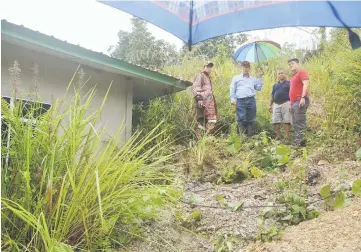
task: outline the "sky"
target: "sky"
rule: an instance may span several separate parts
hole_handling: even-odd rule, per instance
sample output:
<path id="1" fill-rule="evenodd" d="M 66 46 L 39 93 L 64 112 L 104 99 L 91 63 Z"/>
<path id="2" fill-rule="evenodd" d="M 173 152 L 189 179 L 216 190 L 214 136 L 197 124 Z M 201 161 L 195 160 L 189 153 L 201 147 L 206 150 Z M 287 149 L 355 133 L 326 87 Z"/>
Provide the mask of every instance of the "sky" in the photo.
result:
<path id="1" fill-rule="evenodd" d="M 131 15 L 92 0 L 1 0 L 0 13 L 1 19 L 5 19 L 10 22 L 26 27 L 71 43 L 76 44 L 88 49 L 99 52 L 107 53 L 109 46 L 116 44 L 118 40 L 117 36 L 118 30 L 131 31 L 131 25 L 130 21 Z M 248 32 L 252 39 L 270 39 L 282 45 L 287 42 L 290 43 L 295 43 L 297 47 L 312 48 L 312 42 L 316 37 L 303 30 L 310 31 L 313 29 L 305 28 L 280 28 L 267 30 Z M 178 49 L 182 46 L 182 41 L 171 34 L 153 25 L 148 25 L 149 31 L 157 38 L 175 44 Z"/>

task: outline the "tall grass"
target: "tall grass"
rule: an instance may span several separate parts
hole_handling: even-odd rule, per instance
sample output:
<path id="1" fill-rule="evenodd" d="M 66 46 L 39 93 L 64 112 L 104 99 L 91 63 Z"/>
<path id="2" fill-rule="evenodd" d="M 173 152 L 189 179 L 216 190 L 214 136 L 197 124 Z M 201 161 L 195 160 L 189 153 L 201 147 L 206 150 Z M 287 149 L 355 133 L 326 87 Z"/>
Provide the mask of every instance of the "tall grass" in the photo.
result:
<path id="1" fill-rule="evenodd" d="M 320 136 L 324 139 L 335 138 L 341 139 L 352 136 L 354 125 L 361 123 L 361 98 L 360 94 L 361 72 L 361 50 L 352 51 L 350 47 L 344 30 L 339 29 L 335 35 L 324 46 L 324 50 L 316 53 L 301 66 L 310 73 L 310 88 L 311 104 L 308 114 L 308 122 L 311 138 Z M 219 117 L 217 128 L 222 128 L 218 132 L 229 134 L 232 126 L 236 123 L 235 108 L 230 104 L 229 95 L 229 87 L 232 77 L 241 72 L 239 66 L 226 56 L 225 52 L 221 47 L 219 55 L 211 60 L 216 64 L 212 76 Z M 162 109 L 171 108 L 173 114 L 162 118 L 168 123 L 169 135 L 174 136 L 182 130 L 190 129 L 194 126 L 186 122 L 194 121 L 194 107 L 190 92 L 190 90 L 173 95 L 173 99 L 158 99 L 155 103 L 163 105 L 158 107 L 151 103 L 141 114 L 142 117 L 162 113 Z M 276 75 L 276 70 L 281 67 L 288 70 L 287 59 L 300 52 L 295 51 L 288 54 L 283 53 L 265 63 L 253 66 L 253 73 L 257 67 L 261 67 L 265 74 L 263 78 L 264 85 L 261 91 L 256 93 L 257 109 L 256 132 L 266 131 L 270 134 L 274 134 L 271 122 L 271 115 L 268 111 L 268 104 L 273 84 L 277 82 Z M 175 76 L 179 76 L 192 81 L 194 77 L 202 68 L 203 60 L 195 58 L 196 59 L 185 59 L 182 66 L 165 67 L 164 71 Z M 148 120 L 140 123 L 138 127 L 152 129 L 157 122 Z M 191 131 L 188 137 L 192 139 Z M 288 71 L 289 79 L 292 74 Z M 178 99 L 186 102 L 179 103 Z M 183 111 L 187 111 L 186 116 Z"/>
<path id="2" fill-rule="evenodd" d="M 86 96 L 80 96 L 80 90 L 75 89 L 73 98 L 56 101 L 48 112 L 39 117 L 35 116 L 36 105 L 32 106 L 27 114 L 28 122 L 24 122 L 22 112 L 23 103 L 19 101 L 12 107 L 2 99 L 1 107 L 4 121 L 10 132 L 10 142 L 2 141 L 2 251 L 72 251 L 76 248 L 82 250 L 93 251 L 121 246 L 132 236 L 138 236 L 141 231 L 141 225 L 146 219 L 156 218 L 158 209 L 177 199 L 178 193 L 173 184 L 173 176 L 166 168 L 166 162 L 171 157 L 162 155 L 162 149 L 167 147 L 164 131 L 159 130 L 159 126 L 155 127 L 142 137 L 140 132 L 135 133 L 127 142 L 121 145 L 121 137 L 122 127 L 106 144 L 102 140 L 104 131 L 98 127 L 101 109 L 106 101 L 106 96 L 99 110 L 91 110 L 90 107 L 96 92 L 95 88 L 89 91 Z M 147 149 L 143 148 L 158 137 L 163 140 Z M 69 90 L 75 87 L 70 83 Z M 17 98 L 21 98 L 21 94 L 17 94 Z M 5 163 L 9 164 L 5 170 Z"/>

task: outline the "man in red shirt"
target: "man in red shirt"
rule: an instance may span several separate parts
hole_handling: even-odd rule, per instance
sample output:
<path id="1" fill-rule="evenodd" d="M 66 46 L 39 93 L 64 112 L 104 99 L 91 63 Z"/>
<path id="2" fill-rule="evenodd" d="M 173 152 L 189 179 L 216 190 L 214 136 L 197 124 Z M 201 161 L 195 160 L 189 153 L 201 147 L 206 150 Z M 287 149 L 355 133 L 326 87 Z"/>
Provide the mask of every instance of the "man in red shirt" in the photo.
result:
<path id="1" fill-rule="evenodd" d="M 289 66 L 293 74 L 293 75 L 290 81 L 290 90 L 289 94 L 291 105 L 291 109 L 293 122 L 293 126 L 295 131 L 295 137 L 294 146 L 298 147 L 300 146 L 304 146 L 305 142 L 303 138 L 303 134 L 307 127 L 306 113 L 310 103 L 310 100 L 308 95 L 309 79 L 308 73 L 300 68 L 299 60 L 295 58 L 288 60 Z"/>

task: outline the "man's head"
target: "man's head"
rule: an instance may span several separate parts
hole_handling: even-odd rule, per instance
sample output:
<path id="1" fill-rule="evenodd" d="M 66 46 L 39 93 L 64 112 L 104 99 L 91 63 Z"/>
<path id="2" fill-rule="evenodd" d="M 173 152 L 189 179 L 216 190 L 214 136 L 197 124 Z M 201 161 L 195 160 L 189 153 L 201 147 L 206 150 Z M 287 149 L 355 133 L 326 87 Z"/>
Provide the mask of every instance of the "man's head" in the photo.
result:
<path id="1" fill-rule="evenodd" d="M 207 62 L 204 64 L 203 71 L 204 72 L 205 72 L 209 74 L 210 74 L 214 65 L 212 62 Z"/>
<path id="2" fill-rule="evenodd" d="M 250 63 L 247 61 L 243 61 L 241 64 L 242 70 L 244 74 L 249 74 L 250 70 Z"/>
<path id="3" fill-rule="evenodd" d="M 283 81 L 286 80 L 286 75 L 284 69 L 281 68 L 277 70 L 277 76 L 279 81 Z"/>
<path id="4" fill-rule="evenodd" d="M 295 72 L 295 71 L 299 70 L 300 66 L 299 64 L 299 60 L 297 58 L 293 58 L 288 60 L 288 64 L 291 70 L 291 71 Z"/>

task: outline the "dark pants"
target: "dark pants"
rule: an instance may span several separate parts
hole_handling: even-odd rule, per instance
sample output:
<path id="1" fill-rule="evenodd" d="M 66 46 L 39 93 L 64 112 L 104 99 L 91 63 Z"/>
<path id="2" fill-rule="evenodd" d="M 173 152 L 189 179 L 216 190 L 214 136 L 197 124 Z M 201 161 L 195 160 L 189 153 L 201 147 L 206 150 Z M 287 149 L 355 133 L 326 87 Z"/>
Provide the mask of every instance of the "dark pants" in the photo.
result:
<path id="1" fill-rule="evenodd" d="M 247 131 L 247 135 L 250 136 L 253 134 L 253 125 L 255 121 L 256 117 L 256 102 L 255 97 L 248 97 L 246 98 L 238 98 L 237 101 L 236 108 L 237 122 L 240 130 L 243 134 L 246 130 Z"/>
<path id="2" fill-rule="evenodd" d="M 294 144 L 296 145 L 300 145 L 302 144 L 304 131 L 306 130 L 307 126 L 306 113 L 310 103 L 309 97 L 305 97 L 305 105 L 301 107 L 300 106 L 300 100 L 298 100 L 291 105 L 292 107 L 292 115 L 293 125 L 295 132 L 295 137 Z"/>

